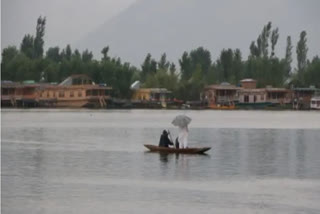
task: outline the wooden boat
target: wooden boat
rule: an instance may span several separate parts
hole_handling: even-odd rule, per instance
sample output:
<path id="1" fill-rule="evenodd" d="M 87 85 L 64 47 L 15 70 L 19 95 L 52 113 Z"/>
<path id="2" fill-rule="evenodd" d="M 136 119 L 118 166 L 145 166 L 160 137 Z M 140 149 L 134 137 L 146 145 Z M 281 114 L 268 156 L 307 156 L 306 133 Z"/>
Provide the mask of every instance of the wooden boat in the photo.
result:
<path id="1" fill-rule="evenodd" d="M 174 153 L 189 154 L 202 154 L 211 149 L 211 147 L 192 148 L 176 149 L 178 148 L 168 147 L 161 147 L 153 145 L 148 144 L 144 144 L 144 146 L 150 150 L 152 152 L 170 153 Z"/>

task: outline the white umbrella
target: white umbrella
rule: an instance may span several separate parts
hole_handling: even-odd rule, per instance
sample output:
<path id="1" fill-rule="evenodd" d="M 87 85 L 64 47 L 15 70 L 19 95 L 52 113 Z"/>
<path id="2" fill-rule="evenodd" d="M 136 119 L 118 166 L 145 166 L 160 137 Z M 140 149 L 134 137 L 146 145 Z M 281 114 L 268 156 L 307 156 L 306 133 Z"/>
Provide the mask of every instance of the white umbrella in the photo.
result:
<path id="1" fill-rule="evenodd" d="M 190 122 L 191 122 L 191 118 L 185 115 L 179 115 L 177 116 L 173 119 L 172 124 L 175 126 L 177 126 L 181 128 L 187 127 Z"/>

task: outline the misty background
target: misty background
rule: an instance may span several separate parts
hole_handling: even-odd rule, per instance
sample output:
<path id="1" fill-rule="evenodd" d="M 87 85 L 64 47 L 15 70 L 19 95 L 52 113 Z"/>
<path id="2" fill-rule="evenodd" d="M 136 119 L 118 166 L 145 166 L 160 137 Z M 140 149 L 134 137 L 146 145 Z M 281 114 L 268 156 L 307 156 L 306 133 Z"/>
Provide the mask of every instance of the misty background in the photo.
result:
<path id="1" fill-rule="evenodd" d="M 159 59 L 162 53 L 166 52 L 168 60 L 177 62 L 183 52 L 202 46 L 211 52 L 213 61 L 217 58 L 221 50 L 225 48 L 239 48 L 242 52 L 245 59 L 249 53 L 249 48 L 251 41 L 256 40 L 264 25 L 271 20 L 273 27 L 279 27 L 280 38 L 276 47 L 276 55 L 284 58 L 287 35 L 291 35 L 294 47 L 292 67 L 296 67 L 295 47 L 301 31 L 307 30 L 308 59 L 320 54 L 320 31 L 319 16 L 320 1 L 316 0 L 301 1 L 297 0 L 271 0 L 267 1 L 247 0 L 229 0 L 225 1 L 207 0 L 87 0 L 59 0 L 55 1 L 47 0 L 1 0 L 1 49 L 13 44 L 19 47 L 24 34 L 35 34 L 36 21 L 39 16 L 46 16 L 47 20 L 45 38 L 45 50 L 54 46 L 64 47 L 69 43 L 73 49 L 77 48 L 81 50 L 88 49 L 94 53 L 95 58 L 101 59 L 101 49 L 106 46 L 110 46 L 110 55 L 120 57 L 136 66 L 140 66 L 147 54 L 151 53 L 154 58 Z"/>

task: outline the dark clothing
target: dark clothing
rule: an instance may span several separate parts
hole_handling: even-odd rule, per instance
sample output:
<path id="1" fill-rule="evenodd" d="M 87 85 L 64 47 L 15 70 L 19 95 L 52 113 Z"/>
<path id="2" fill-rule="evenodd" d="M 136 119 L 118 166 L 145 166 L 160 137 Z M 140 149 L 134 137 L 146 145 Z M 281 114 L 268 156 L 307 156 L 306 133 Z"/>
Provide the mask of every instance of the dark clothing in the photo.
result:
<path id="1" fill-rule="evenodd" d="M 173 145 L 173 144 L 169 138 L 168 139 L 168 134 L 162 134 L 160 138 L 159 147 L 169 147 L 169 145 Z"/>
<path id="2" fill-rule="evenodd" d="M 175 141 L 175 146 L 178 150 L 179 149 L 179 145 L 178 136 Z"/>

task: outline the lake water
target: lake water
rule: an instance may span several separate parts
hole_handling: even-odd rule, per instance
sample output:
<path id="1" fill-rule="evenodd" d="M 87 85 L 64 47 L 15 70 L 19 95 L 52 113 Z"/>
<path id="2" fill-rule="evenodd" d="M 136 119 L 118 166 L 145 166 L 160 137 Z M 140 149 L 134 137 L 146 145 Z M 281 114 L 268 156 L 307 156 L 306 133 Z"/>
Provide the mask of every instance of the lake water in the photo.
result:
<path id="1" fill-rule="evenodd" d="M 2 181 L 2 213 L 39 213 L 44 214 L 63 213 L 74 214 L 127 213 L 147 214 L 152 213 L 179 213 L 183 214 L 224 213 L 320 213 L 320 112 L 312 111 L 306 112 L 284 111 L 199 111 L 143 110 L 42 110 L 36 109 L 24 110 L 4 109 L 2 113 L 1 177 Z M 157 144 L 163 128 L 170 129 L 173 135 L 177 136 L 177 129 L 170 124 L 175 115 L 185 113 L 193 119 L 190 125 L 189 146 L 212 146 L 207 155 L 163 155 L 147 152 L 142 144 Z"/>

